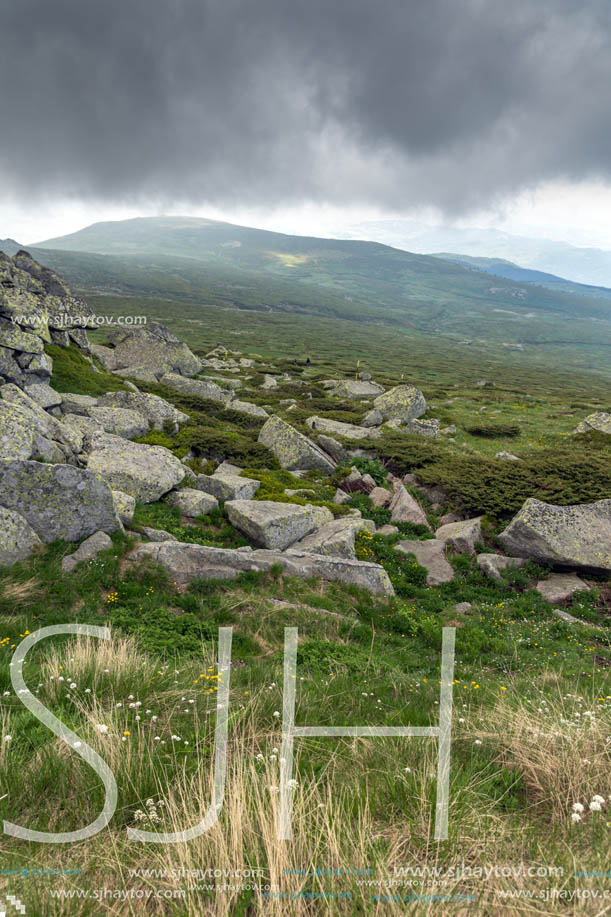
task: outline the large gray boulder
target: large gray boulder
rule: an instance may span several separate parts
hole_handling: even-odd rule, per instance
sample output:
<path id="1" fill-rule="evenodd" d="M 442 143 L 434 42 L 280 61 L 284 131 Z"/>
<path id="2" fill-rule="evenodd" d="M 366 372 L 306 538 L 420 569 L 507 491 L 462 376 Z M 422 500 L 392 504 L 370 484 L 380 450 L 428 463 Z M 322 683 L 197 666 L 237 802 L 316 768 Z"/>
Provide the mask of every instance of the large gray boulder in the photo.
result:
<path id="1" fill-rule="evenodd" d="M 111 434 L 103 433 L 95 433 L 92 438 L 87 467 L 98 474 L 115 490 L 119 490 L 130 495 L 140 502 L 147 503 L 155 502 L 178 485 L 185 478 L 186 468 L 169 450 L 163 447 L 133 443 Z"/>
<path id="2" fill-rule="evenodd" d="M 391 389 L 374 399 L 374 409 L 380 412 L 386 421 L 395 420 L 403 424 L 407 424 L 424 414 L 427 406 L 424 396 L 420 390 L 411 384 L 402 384 Z"/>
<path id="3" fill-rule="evenodd" d="M 193 518 L 207 514 L 218 507 L 218 502 L 215 497 L 196 489 L 187 488 L 183 488 L 169 494 L 165 499 L 169 506 L 178 508 L 182 515 Z"/>
<path id="4" fill-rule="evenodd" d="M 287 575 L 301 578 L 343 582 L 385 596 L 392 596 L 394 591 L 386 572 L 381 565 L 354 560 L 303 553 L 286 553 L 269 550 L 239 550 L 217 548 L 177 542 L 167 542 L 158 544 L 142 544 L 129 557 L 130 564 L 152 559 L 166 570 L 173 581 L 180 585 L 199 579 L 233 579 L 241 573 L 252 571 L 267 572 L 274 566 L 281 565 Z"/>
<path id="5" fill-rule="evenodd" d="M 41 437 L 48 441 L 56 444 L 67 460 L 82 451 L 83 441 L 82 434 L 78 431 L 49 414 L 33 399 L 15 384 L 0 385 L 0 395 L 3 404 L 11 406 L 3 410 L 3 414 L 9 426 L 14 427 L 16 415 L 17 422 L 23 424 L 27 436 L 31 437 L 32 449 L 30 454 L 33 458 L 42 452 L 36 445 L 36 438 Z M 23 444 L 23 435 L 19 439 Z M 42 458 L 48 458 L 43 452 Z M 6 442 L 3 448 L 8 448 Z"/>
<path id="6" fill-rule="evenodd" d="M 575 592 L 580 591 L 590 591 L 591 587 L 585 582 L 577 576 L 570 574 L 552 573 L 547 579 L 538 581 L 534 587 L 550 604 L 554 604 L 571 600 Z"/>
<path id="7" fill-rule="evenodd" d="M 475 554 L 475 545 L 482 540 L 481 517 L 449 523 L 440 527 L 435 533 L 435 538 L 443 542 L 452 548 L 458 553 L 464 553 Z"/>
<path id="8" fill-rule="evenodd" d="M 36 533 L 23 516 L 14 511 L 0 507 L 0 566 L 10 566 L 29 557 L 34 550 L 42 544 Z"/>
<path id="9" fill-rule="evenodd" d="M 107 432 L 124 438 L 130 439 L 146 435 L 149 431 L 149 421 L 139 412 L 125 408 L 97 406 L 90 408 L 89 413 L 90 418 Z"/>
<path id="10" fill-rule="evenodd" d="M 527 500 L 508 526 L 499 536 L 499 540 L 505 549 L 515 556 L 529 558 L 556 566 L 583 569 L 606 573 L 611 572 L 611 498 L 594 503 L 563 506 L 552 505 L 532 498 Z"/>
<path id="11" fill-rule="evenodd" d="M 576 434 L 592 431 L 596 431 L 607 434 L 611 434 L 611 413 L 601 412 L 594 412 L 586 417 L 583 421 L 580 422 L 573 432 Z"/>
<path id="12" fill-rule="evenodd" d="M 225 508 L 230 522 L 254 542 L 263 547 L 282 551 L 313 531 L 319 526 L 331 521 L 333 517 L 331 511 L 323 507 L 316 507 L 309 504 L 304 506 L 290 503 L 280 503 L 272 501 L 237 500 L 225 502 Z"/>
<path id="13" fill-rule="evenodd" d="M 43 543 L 50 543 L 56 540 L 77 541 L 99 530 L 109 533 L 122 528 L 115 506 L 111 490 L 101 477 L 91 471 L 66 464 L 44 464 L 32 461 L 0 461 L 0 506 L 18 513 L 26 520 Z"/>
<path id="14" fill-rule="evenodd" d="M 391 512 L 391 520 L 393 523 L 402 522 L 407 522 L 424 526 L 430 530 L 430 526 L 425 513 L 419 504 L 415 499 L 407 490 L 403 484 L 399 484 L 388 506 Z"/>
<path id="15" fill-rule="evenodd" d="M 100 407 L 113 407 L 132 410 L 145 417 L 153 426 L 154 430 L 162 430 L 167 423 L 173 424 L 175 430 L 188 419 L 188 415 L 180 411 L 173 405 L 158 396 L 139 392 L 125 391 L 107 392 L 97 400 Z"/>
<path id="16" fill-rule="evenodd" d="M 319 431 L 323 433 L 339 435 L 352 440 L 371 439 L 376 439 L 381 436 L 381 432 L 374 427 L 368 428 L 329 419 L 315 415 L 310 417 L 306 420 L 306 424 L 313 430 Z"/>
<path id="17" fill-rule="evenodd" d="M 383 387 L 371 381 L 355 380 L 342 380 L 333 387 L 332 394 L 346 399 L 369 398 L 374 398 L 384 392 Z"/>
<path id="18" fill-rule="evenodd" d="M 192 353 L 188 347 L 163 325 L 153 322 L 145 327 L 116 330 L 109 334 L 109 341 L 113 350 L 112 370 L 122 370 L 125 375 L 131 375 L 130 370 L 136 367 L 154 374 L 158 377 L 169 372 L 189 376 L 195 375 L 201 368 L 201 361 Z"/>
<path id="19" fill-rule="evenodd" d="M 25 393 L 42 408 L 46 410 L 61 405 L 63 400 L 63 396 L 57 392 L 47 383 L 34 383 L 36 384 L 26 386 Z"/>
<path id="20" fill-rule="evenodd" d="M 65 556 L 62 560 L 62 571 L 72 573 L 78 564 L 88 560 L 93 560 L 102 550 L 106 550 L 112 546 L 112 540 L 104 531 L 98 531 L 82 542 L 75 552 L 70 555 Z"/>
<path id="21" fill-rule="evenodd" d="M 415 540 L 405 540 L 395 544 L 395 550 L 408 554 L 413 554 L 419 564 L 427 570 L 426 585 L 435 586 L 454 579 L 455 572 L 445 557 L 444 550 L 445 546 L 443 542 L 432 540 L 421 541 Z"/>
<path id="22" fill-rule="evenodd" d="M 232 474 L 220 473 L 216 470 L 213 475 L 198 474 L 194 487 L 222 501 L 245 500 L 252 500 L 261 485 L 260 481 Z"/>
<path id="23" fill-rule="evenodd" d="M 346 558 L 356 558 L 355 543 L 356 534 L 361 531 L 375 532 L 375 524 L 370 520 L 357 517 L 351 515 L 337 518 L 325 524 L 300 540 L 287 549 L 289 553 L 301 552 L 330 556 L 336 556 Z"/>
<path id="24" fill-rule="evenodd" d="M 136 501 L 131 495 L 115 490 L 112 493 L 117 513 L 121 521 L 124 525 L 129 526 L 133 520 L 135 511 Z"/>
<path id="25" fill-rule="evenodd" d="M 98 404 L 98 399 L 91 396 L 74 393 L 63 393 L 61 397 L 62 400 L 61 405 L 64 414 L 76 414 L 86 416 L 89 414 L 89 410 Z"/>
<path id="26" fill-rule="evenodd" d="M 259 433 L 258 442 L 268 448 L 277 458 L 282 468 L 290 470 L 304 470 L 315 469 L 331 475 L 335 469 L 335 463 L 319 446 L 274 414 L 266 422 Z"/>
<path id="27" fill-rule="evenodd" d="M 163 384 L 172 387 L 181 392 L 198 396 L 205 399 L 226 403 L 233 397 L 233 393 L 227 389 L 223 389 L 215 383 L 207 380 L 190 379 L 178 374 L 172 373 L 166 373 L 158 380 Z"/>

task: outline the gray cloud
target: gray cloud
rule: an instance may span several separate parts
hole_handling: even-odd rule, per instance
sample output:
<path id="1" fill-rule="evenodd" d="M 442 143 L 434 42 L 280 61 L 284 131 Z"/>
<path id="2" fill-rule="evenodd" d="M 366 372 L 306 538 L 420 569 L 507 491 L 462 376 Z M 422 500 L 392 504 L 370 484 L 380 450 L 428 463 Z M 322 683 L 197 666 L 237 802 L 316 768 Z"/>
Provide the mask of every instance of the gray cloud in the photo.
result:
<path id="1" fill-rule="evenodd" d="M 334 203 L 372 203 L 397 209 L 432 203 L 454 213 L 490 203 L 507 193 L 553 178 L 610 177 L 611 13 L 606 0 L 274 0 L 5 0 L 0 11 L 0 175 L 2 186 L 23 199 L 74 197 L 89 201 L 271 206 L 310 200 Z"/>

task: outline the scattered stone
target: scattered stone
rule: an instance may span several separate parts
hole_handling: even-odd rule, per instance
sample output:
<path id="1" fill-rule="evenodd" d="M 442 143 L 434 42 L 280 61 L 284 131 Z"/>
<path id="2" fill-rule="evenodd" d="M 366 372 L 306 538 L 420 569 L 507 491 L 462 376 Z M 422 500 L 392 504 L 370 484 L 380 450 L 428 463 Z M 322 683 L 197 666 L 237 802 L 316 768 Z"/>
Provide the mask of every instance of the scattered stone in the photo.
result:
<path id="1" fill-rule="evenodd" d="M 596 412 L 589 415 L 582 421 L 578 425 L 573 432 L 576 434 L 588 432 L 592 430 L 607 434 L 611 434 L 611 414 L 604 412 Z"/>
<path id="2" fill-rule="evenodd" d="M 255 417 L 268 418 L 269 416 L 268 412 L 263 408 L 253 403 L 237 400 L 233 400 L 227 405 L 231 410 L 250 415 Z"/>
<path id="3" fill-rule="evenodd" d="M 169 494 L 165 497 L 165 501 L 168 505 L 178 508 L 182 515 L 191 518 L 206 515 L 218 507 L 218 502 L 215 497 L 198 489 L 182 488 Z"/>
<path id="4" fill-rule="evenodd" d="M 591 591 L 591 587 L 577 576 L 569 574 L 560 574 L 556 573 L 549 576 L 547 579 L 538 581 L 534 588 L 551 604 L 564 602 L 570 600 L 575 592 L 580 591 Z"/>
<path id="5" fill-rule="evenodd" d="M 88 470 L 65 464 L 45 464 L 32 461 L 0 461 L 0 506 L 16 512 L 24 518 L 42 541 L 47 544 L 57 540 L 77 541 L 99 530 L 109 533 L 120 530 L 122 526 L 116 511 L 111 490 L 99 476 Z"/>
<path id="6" fill-rule="evenodd" d="M 472 604 L 468 602 L 462 602 L 455 605 L 455 611 L 459 614 L 468 612 L 472 610 Z"/>
<path id="7" fill-rule="evenodd" d="M 64 572 L 71 573 L 79 563 L 95 558 L 102 550 L 105 550 L 112 546 L 112 540 L 104 531 L 98 531 L 86 539 L 73 554 L 63 557 L 61 566 Z"/>
<path id="8" fill-rule="evenodd" d="M 196 379 L 186 378 L 181 375 L 173 373 L 166 373 L 160 378 L 160 382 L 181 392 L 198 396 L 205 399 L 225 403 L 229 402 L 233 396 L 231 391 L 222 388 L 213 382 Z"/>
<path id="9" fill-rule="evenodd" d="M 423 510 L 418 503 L 402 484 L 399 484 L 392 498 L 388 508 L 391 510 L 391 522 L 395 523 L 400 522 L 407 522 L 424 526 L 430 531 L 430 526 Z"/>
<path id="10" fill-rule="evenodd" d="M 122 491 L 134 497 L 137 501 L 145 503 L 155 502 L 179 484 L 185 476 L 186 472 L 185 466 L 165 447 L 133 443 L 111 434 L 103 433 L 95 433 L 92 438 L 91 451 L 88 457 L 88 469 L 100 475 L 113 489 Z"/>
<path id="11" fill-rule="evenodd" d="M 129 391 L 107 392 L 98 399 L 98 405 L 104 407 L 115 407 L 133 410 L 142 415 L 152 424 L 155 430 L 163 430 L 166 423 L 172 423 L 176 432 L 180 424 L 188 421 L 188 415 L 183 413 L 165 400 L 155 395 L 143 393 L 136 393 Z"/>
<path id="12" fill-rule="evenodd" d="M 521 461 L 521 459 L 513 454 L 506 451 L 502 451 L 495 454 L 495 458 L 500 460 L 513 461 Z"/>
<path id="13" fill-rule="evenodd" d="M 584 626 L 591 627 L 595 626 L 590 622 L 580 619 L 576 617 L 562 609 L 552 609 L 552 614 L 559 618 L 567 623 L 574 624 L 578 624 Z"/>
<path id="14" fill-rule="evenodd" d="M 399 531 L 398 527 L 390 524 L 386 524 L 377 529 L 377 534 L 384 535 L 390 535 L 397 534 Z"/>
<path id="15" fill-rule="evenodd" d="M 269 374 L 264 374 L 264 380 L 261 386 L 262 389 L 266 390 L 270 390 L 278 388 L 278 383 L 275 377 Z"/>
<path id="16" fill-rule="evenodd" d="M 345 399 L 362 398 L 374 398 L 384 392 L 383 387 L 371 381 L 355 380 L 342 380 L 333 387 L 333 394 Z"/>
<path id="17" fill-rule="evenodd" d="M 117 513 L 123 525 L 128 526 L 131 524 L 134 516 L 136 502 L 133 497 L 120 491 L 114 490 L 112 493 Z"/>
<path id="18" fill-rule="evenodd" d="M 548 504 L 532 498 L 527 500 L 508 526 L 499 536 L 499 540 L 505 549 L 520 557 L 532 558 L 543 563 L 607 573 L 611 571 L 611 498 L 594 503 L 563 506 Z"/>
<path id="19" fill-rule="evenodd" d="M 220 465 L 218 465 L 214 472 L 214 475 L 222 475 L 226 474 L 239 476 L 243 470 L 242 468 L 234 464 L 227 461 L 223 461 Z"/>
<path id="20" fill-rule="evenodd" d="M 384 421 L 384 417 L 380 411 L 374 408 L 367 412 L 362 422 L 361 426 L 366 428 L 373 427 L 377 427 L 381 426 Z"/>
<path id="21" fill-rule="evenodd" d="M 211 476 L 201 474 L 197 475 L 195 487 L 199 490 L 212 495 L 223 502 L 231 500 L 252 500 L 261 486 L 261 481 L 226 473 L 221 473 L 217 471 Z"/>
<path id="22" fill-rule="evenodd" d="M 12 510 L 6 509 L 0 506 L 0 567 L 6 567 L 27 559 L 42 543 L 36 533 L 23 516 Z"/>
<path id="23" fill-rule="evenodd" d="M 390 503 L 393 498 L 393 494 L 385 488 L 376 485 L 369 495 L 370 499 L 374 507 L 385 507 Z"/>
<path id="24" fill-rule="evenodd" d="M 316 554 L 337 556 L 347 558 L 356 558 L 355 537 L 359 531 L 364 530 L 371 532 L 375 532 L 375 524 L 370 520 L 349 516 L 345 516 L 330 521 L 303 538 L 288 549 L 289 553 L 295 551 Z"/>
<path id="25" fill-rule="evenodd" d="M 405 384 L 393 388 L 376 398 L 374 402 L 374 408 L 382 414 L 385 420 L 396 420 L 402 423 L 407 424 L 424 414 L 426 410 L 426 401 L 421 391 L 413 385 Z"/>
<path id="26" fill-rule="evenodd" d="M 225 508 L 231 523 L 255 543 L 266 548 L 283 550 L 314 531 L 317 527 L 333 520 L 330 510 L 322 507 L 315 507 L 309 504 L 304 506 L 295 504 L 270 501 L 235 500 L 226 502 Z"/>
<path id="27" fill-rule="evenodd" d="M 507 569 L 519 567 L 526 563 L 525 559 L 490 553 L 477 554 L 476 562 L 484 574 L 499 582 L 503 581 L 502 572 Z"/>
<path id="28" fill-rule="evenodd" d="M 451 547 L 458 553 L 464 553 L 475 554 L 475 545 L 482 540 L 481 517 L 450 523 L 442 526 L 435 532 L 435 538 L 445 543 L 446 547 Z"/>
<path id="29" fill-rule="evenodd" d="M 273 415 L 266 422 L 259 433 L 258 442 L 268 448 L 277 458 L 282 468 L 290 470 L 304 470 L 315 469 L 331 475 L 335 469 L 335 463 L 320 447 L 277 416 Z"/>
<path id="30" fill-rule="evenodd" d="M 440 526 L 444 526 L 453 523 L 463 521 L 461 516 L 455 513 L 450 512 L 445 514 L 441 516 L 440 520 Z"/>
<path id="31" fill-rule="evenodd" d="M 158 543 L 172 541 L 176 542 L 177 540 L 174 535 L 164 530 L 146 526 L 141 526 L 141 532 L 152 542 Z"/>
<path id="32" fill-rule="evenodd" d="M 89 409 L 89 415 L 96 425 L 103 428 L 106 432 L 128 439 L 144 436 L 149 433 L 149 421 L 141 414 L 133 410 L 124 408 L 96 406 Z"/>
<path id="33" fill-rule="evenodd" d="M 351 498 L 351 495 L 342 490 L 338 488 L 335 492 L 333 499 L 333 503 L 337 505 L 343 505 L 349 502 Z"/>
<path id="34" fill-rule="evenodd" d="M 281 565 L 287 575 L 305 579 L 321 579 L 327 581 L 340 581 L 385 596 L 391 596 L 395 593 L 386 572 L 381 565 L 355 560 L 303 553 L 283 553 L 278 551 L 262 550 L 247 551 L 217 548 L 177 542 L 167 542 L 163 544 L 142 544 L 129 557 L 129 563 L 138 563 L 149 558 L 160 564 L 178 585 L 185 585 L 196 579 L 233 579 L 241 573 L 249 571 L 267 572 L 275 565 Z"/>
<path id="35" fill-rule="evenodd" d="M 340 435 L 352 440 L 371 439 L 376 439 L 381 436 L 381 432 L 374 428 L 367 428 L 337 421 L 318 416 L 311 416 L 306 420 L 306 424 L 313 430 Z"/>
<path id="36" fill-rule="evenodd" d="M 445 543 L 435 540 L 420 541 L 416 540 L 406 540 L 397 543 L 394 549 L 407 554 L 414 554 L 418 563 L 428 571 L 426 584 L 432 586 L 451 581 L 455 576 L 455 572 L 445 557 L 444 551 Z"/>
<path id="37" fill-rule="evenodd" d="M 414 420 L 409 422 L 406 428 L 409 433 L 424 436 L 435 437 L 439 435 L 440 431 L 440 422 L 434 418 L 429 420 Z"/>
<path id="38" fill-rule="evenodd" d="M 447 436 L 455 435 L 457 431 L 457 427 L 452 424 L 440 429 L 440 434 L 443 435 L 449 435 Z"/>

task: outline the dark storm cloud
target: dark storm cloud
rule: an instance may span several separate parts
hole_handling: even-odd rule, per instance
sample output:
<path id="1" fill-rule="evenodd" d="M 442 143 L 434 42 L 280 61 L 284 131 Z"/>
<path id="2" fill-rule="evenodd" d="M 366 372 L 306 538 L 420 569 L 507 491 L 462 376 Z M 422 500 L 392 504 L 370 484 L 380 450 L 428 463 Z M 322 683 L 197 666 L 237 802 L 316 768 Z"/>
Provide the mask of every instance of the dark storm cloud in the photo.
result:
<path id="1" fill-rule="evenodd" d="M 0 18 L 0 183 L 12 193 L 33 198 L 70 196 L 109 203 L 143 201 L 262 205 L 310 200 L 340 203 L 368 202 L 399 208 L 429 202 L 454 211 L 489 203 L 496 196 L 553 178 L 610 177 L 611 24 L 608 0 L 264 0 L 3 0 Z"/>

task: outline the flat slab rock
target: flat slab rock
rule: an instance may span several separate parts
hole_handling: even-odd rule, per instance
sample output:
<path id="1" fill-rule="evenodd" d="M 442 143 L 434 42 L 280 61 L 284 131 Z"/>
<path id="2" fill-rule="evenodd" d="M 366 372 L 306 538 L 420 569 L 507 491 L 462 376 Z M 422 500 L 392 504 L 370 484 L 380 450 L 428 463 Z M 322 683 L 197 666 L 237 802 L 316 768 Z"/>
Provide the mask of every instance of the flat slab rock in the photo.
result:
<path id="1" fill-rule="evenodd" d="M 605 573 L 611 572 L 611 499 L 602 500 L 595 503 L 559 506 L 529 498 L 499 537 L 499 541 L 512 555 L 529 558 L 556 566 L 590 570 Z"/>
<path id="2" fill-rule="evenodd" d="M 134 443 L 111 434 L 94 433 L 92 439 L 92 447 L 88 459 L 88 468 L 102 477 L 114 490 L 118 490 L 133 496 L 137 501 L 145 503 L 155 502 L 178 485 L 186 476 L 186 467 L 165 447 Z"/>
<path id="3" fill-rule="evenodd" d="M 306 419 L 306 423 L 312 430 L 344 436 L 346 438 L 354 440 L 368 439 L 378 439 L 381 435 L 381 431 L 373 427 L 367 428 L 314 415 Z"/>
<path id="4" fill-rule="evenodd" d="M 395 550 L 408 554 L 414 554 L 418 563 L 428 571 L 426 584 L 432 586 L 451 581 L 455 576 L 455 571 L 447 560 L 444 553 L 445 543 L 432 539 L 423 541 L 413 540 L 407 540 L 399 542 L 395 545 Z"/>
<path id="5" fill-rule="evenodd" d="M 355 541 L 357 533 L 363 530 L 375 533 L 375 524 L 370 520 L 357 517 L 344 516 L 327 523 L 288 548 L 288 552 L 302 552 L 349 558 L 356 558 Z"/>
<path id="6" fill-rule="evenodd" d="M 218 507 L 218 500 L 213 496 L 198 489 L 185 488 L 172 492 L 166 496 L 165 501 L 168 505 L 178 508 L 183 515 L 192 518 L 207 514 Z"/>
<path id="7" fill-rule="evenodd" d="M 577 576 L 569 574 L 553 574 L 546 579 L 536 583 L 535 588 L 549 603 L 558 603 L 570 600 L 575 592 L 580 591 L 590 591 L 591 587 L 585 582 Z"/>
<path id="8" fill-rule="evenodd" d="M 272 415 L 261 428 L 258 439 L 259 443 L 267 447 L 277 458 L 282 468 L 289 470 L 305 470 L 315 469 L 331 475 L 336 466 L 334 461 L 318 446 L 310 439 L 296 430 L 276 415 Z"/>
<path id="9" fill-rule="evenodd" d="M 216 499 L 224 501 L 237 500 L 251 500 L 260 488 L 262 482 L 237 475 L 218 471 L 211 475 L 199 474 L 196 479 L 195 488 L 215 497 Z"/>
<path id="10" fill-rule="evenodd" d="M 333 514 L 326 508 L 309 505 L 303 506 L 295 504 L 261 500 L 236 500 L 225 503 L 225 508 L 230 522 L 254 542 L 263 547 L 282 551 L 312 532 L 317 528 L 333 520 Z"/>
<path id="11" fill-rule="evenodd" d="M 159 544 L 145 544 L 138 547 L 129 557 L 129 563 L 137 563 L 149 558 L 161 565 L 178 585 L 183 585 L 198 579 L 233 579 L 241 573 L 251 571 L 266 572 L 279 563 L 288 575 L 308 579 L 321 579 L 327 581 L 339 581 L 365 589 L 374 594 L 392 596 L 394 591 L 384 567 L 372 563 L 305 553 L 285 553 L 278 551 L 262 550 L 226 549 L 176 542 L 167 542 Z"/>

